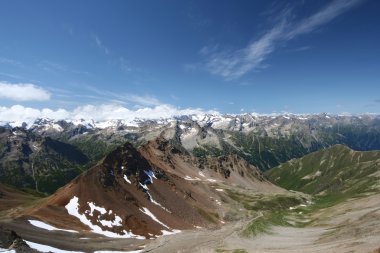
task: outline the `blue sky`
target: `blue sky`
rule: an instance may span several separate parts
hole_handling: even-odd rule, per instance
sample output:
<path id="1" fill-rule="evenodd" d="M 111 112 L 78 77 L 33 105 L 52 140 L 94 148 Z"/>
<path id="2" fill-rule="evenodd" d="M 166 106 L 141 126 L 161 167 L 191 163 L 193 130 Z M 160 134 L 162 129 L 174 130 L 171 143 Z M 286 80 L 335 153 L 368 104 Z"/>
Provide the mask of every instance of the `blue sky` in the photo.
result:
<path id="1" fill-rule="evenodd" d="M 380 1 L 373 0 L 293 1 L 210 0 L 188 1 L 167 0 L 157 1 L 133 0 L 127 1 L 34 1 L 2 0 L 0 6 L 0 107 L 7 112 L 16 105 L 19 110 L 34 109 L 40 111 L 47 108 L 55 112 L 60 108 L 71 112 L 87 106 L 112 106 L 133 111 L 145 109 L 166 108 L 181 110 L 192 108 L 203 111 L 214 110 L 224 113 L 256 112 L 261 113 L 285 112 L 300 113 L 317 113 L 321 112 L 338 113 L 378 113 L 380 106 Z"/>

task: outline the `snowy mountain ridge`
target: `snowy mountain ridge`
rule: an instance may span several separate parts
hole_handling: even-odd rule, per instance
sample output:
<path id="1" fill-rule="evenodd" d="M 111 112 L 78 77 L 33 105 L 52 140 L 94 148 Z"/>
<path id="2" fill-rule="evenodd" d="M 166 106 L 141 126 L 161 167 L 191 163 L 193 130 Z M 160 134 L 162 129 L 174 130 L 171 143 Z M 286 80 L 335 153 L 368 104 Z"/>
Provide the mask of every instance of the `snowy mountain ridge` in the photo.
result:
<path id="1" fill-rule="evenodd" d="M 261 124 L 265 123 L 268 124 L 272 123 L 274 124 L 283 123 L 287 121 L 305 121 L 312 120 L 333 121 L 345 119 L 355 119 L 359 120 L 380 118 L 380 115 L 376 114 L 349 115 L 329 114 L 325 113 L 315 114 L 293 114 L 289 113 L 281 114 L 259 114 L 255 113 L 235 114 L 204 114 L 183 115 L 175 117 L 165 118 L 150 119 L 142 117 L 131 120 L 119 119 L 113 119 L 100 121 L 96 121 L 92 119 L 69 119 L 57 120 L 46 118 L 39 118 L 35 120 L 23 121 L 8 121 L 5 119 L 0 120 L 0 126 L 11 127 L 22 127 L 27 129 L 36 128 L 43 128 L 46 130 L 50 129 L 50 130 L 59 132 L 64 130 L 65 126 L 69 125 L 76 126 L 82 126 L 88 129 L 99 129 L 112 128 L 116 129 L 120 127 L 140 127 L 148 124 L 161 125 L 166 125 L 170 123 L 192 121 L 196 122 L 202 127 L 208 126 L 217 129 L 227 130 L 238 126 L 242 129 L 252 128 L 252 124 L 256 123 Z"/>

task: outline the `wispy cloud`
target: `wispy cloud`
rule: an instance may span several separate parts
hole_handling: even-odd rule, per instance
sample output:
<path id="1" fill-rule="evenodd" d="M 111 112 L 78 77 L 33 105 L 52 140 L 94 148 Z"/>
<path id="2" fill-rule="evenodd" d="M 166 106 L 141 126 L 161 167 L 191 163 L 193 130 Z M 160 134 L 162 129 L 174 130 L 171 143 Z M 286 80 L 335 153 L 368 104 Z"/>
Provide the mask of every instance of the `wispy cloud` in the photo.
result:
<path id="1" fill-rule="evenodd" d="M 263 62 L 276 50 L 283 44 L 301 35 L 310 33 L 330 22 L 337 17 L 365 0 L 335 0 L 314 14 L 302 20 L 295 20 L 293 10 L 290 8 L 285 9 L 279 16 L 277 23 L 270 29 L 265 32 L 262 36 L 250 43 L 244 48 L 231 51 L 221 50 L 217 47 L 205 47 L 199 52 L 207 58 L 204 67 L 211 73 L 220 76 L 227 80 L 236 79 L 251 71 L 258 70 L 263 67 Z"/>
<path id="2" fill-rule="evenodd" d="M 85 75 L 90 75 L 90 73 L 86 71 L 79 70 L 71 68 L 63 64 L 45 60 L 39 63 L 39 66 L 44 70 L 48 72 L 60 73 L 63 72 L 69 72 L 74 74 Z"/>
<path id="3" fill-rule="evenodd" d="M 72 26 L 72 25 L 65 23 L 64 22 L 61 26 L 63 30 L 67 32 L 70 36 L 74 36 L 74 30 Z"/>
<path id="4" fill-rule="evenodd" d="M 118 93 L 104 90 L 91 86 L 86 86 L 86 88 L 96 94 L 100 95 L 104 98 L 106 98 L 111 102 L 119 101 L 119 103 L 125 104 L 129 103 L 133 103 L 134 105 L 141 106 L 156 106 L 164 104 L 152 95 L 141 95 L 126 93 L 121 93 L 123 92 Z"/>
<path id="5" fill-rule="evenodd" d="M 110 50 L 105 46 L 98 36 L 99 35 L 94 35 L 93 37 L 96 44 L 99 49 L 103 51 L 106 55 L 109 55 L 110 54 Z"/>
<path id="6" fill-rule="evenodd" d="M 17 79 L 21 79 L 25 78 L 23 76 L 9 73 L 0 72 L 0 76 L 3 76 L 8 78 Z"/>
<path id="7" fill-rule="evenodd" d="M 22 63 L 16 60 L 4 57 L 1 57 L 0 55 L 0 62 L 1 64 L 5 64 L 15 66 L 22 67 L 23 65 Z"/>
<path id="8" fill-rule="evenodd" d="M 304 46 L 300 47 L 287 50 L 289 51 L 287 52 L 301 52 L 309 50 L 313 47 L 310 46 Z"/>
<path id="9" fill-rule="evenodd" d="M 40 101 L 49 100 L 51 95 L 48 91 L 41 87 L 37 86 L 33 84 L 25 83 L 19 83 L 15 84 L 6 82 L 0 82 L 0 98 L 8 99 L 18 101 Z"/>
<path id="10" fill-rule="evenodd" d="M 121 57 L 119 57 L 119 62 L 118 60 L 119 66 L 119 67 L 123 72 L 128 73 L 132 71 L 132 69 L 129 63 L 125 58 Z"/>
<path id="11" fill-rule="evenodd" d="M 141 96 L 139 95 L 128 95 L 128 94 L 124 96 L 126 100 L 140 105 L 149 106 L 155 106 L 163 104 L 156 98 L 152 96 L 148 95 Z"/>

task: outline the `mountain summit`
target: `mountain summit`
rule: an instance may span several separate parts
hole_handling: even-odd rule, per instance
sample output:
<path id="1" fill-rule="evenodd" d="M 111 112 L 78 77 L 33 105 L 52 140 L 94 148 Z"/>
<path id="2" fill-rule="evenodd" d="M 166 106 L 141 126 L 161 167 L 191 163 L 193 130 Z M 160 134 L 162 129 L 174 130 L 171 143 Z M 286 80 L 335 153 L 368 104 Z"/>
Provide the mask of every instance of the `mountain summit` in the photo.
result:
<path id="1" fill-rule="evenodd" d="M 259 171 L 245 161 L 235 156 L 230 156 L 206 159 L 202 161 L 178 150 L 163 139 L 158 139 L 148 143 L 137 150 L 129 142 L 119 147 L 106 156 L 102 161 L 60 189 L 41 206 L 33 210 L 29 215 L 37 218 L 59 227 L 74 229 L 80 231 L 90 231 L 111 237 L 136 238 L 150 238 L 179 232 L 184 229 L 191 229 L 199 227 L 218 227 L 223 223 L 222 208 L 222 200 L 227 196 L 223 189 L 214 188 L 218 185 L 228 187 L 232 186 L 253 189 L 259 192 L 282 192 L 279 188 L 266 181 Z"/>

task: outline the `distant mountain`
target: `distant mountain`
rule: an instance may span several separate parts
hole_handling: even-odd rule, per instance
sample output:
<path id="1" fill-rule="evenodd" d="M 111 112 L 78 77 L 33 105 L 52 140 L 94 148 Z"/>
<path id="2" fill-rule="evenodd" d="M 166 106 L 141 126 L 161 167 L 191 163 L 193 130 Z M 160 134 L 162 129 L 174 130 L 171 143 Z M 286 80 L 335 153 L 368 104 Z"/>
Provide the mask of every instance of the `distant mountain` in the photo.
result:
<path id="1" fill-rule="evenodd" d="M 111 237 L 138 238 L 152 238 L 163 235 L 176 233 L 180 230 L 201 227 L 219 227 L 223 222 L 223 212 L 222 203 L 228 199 L 227 193 L 222 189 L 218 189 L 216 185 L 223 188 L 228 187 L 253 189 L 259 192 L 283 192 L 283 190 L 268 182 L 255 167 L 236 156 L 230 156 L 215 158 L 196 158 L 175 148 L 168 141 L 159 138 L 144 145 L 138 150 L 128 143 L 114 150 L 95 166 L 82 174 L 65 186 L 60 189 L 43 204 L 33 209 L 28 215 L 32 216 L 58 227 L 84 231 L 88 230 Z"/>
<path id="2" fill-rule="evenodd" d="M 46 192 L 52 192 L 95 164 L 110 152 L 127 141 L 138 147 L 158 138 L 166 140 L 174 147 L 182 152 L 187 152 L 195 157 L 202 158 L 236 155 L 245 159 L 252 165 L 264 171 L 295 158 L 299 158 L 314 151 L 320 150 L 336 144 L 343 144 L 355 150 L 380 150 L 380 115 L 344 116 L 323 114 L 315 115 L 290 115 L 260 116 L 252 114 L 234 115 L 206 115 L 185 116 L 174 118 L 155 120 L 136 119 L 132 121 L 118 120 L 112 120 L 101 122 L 79 120 L 63 121 L 57 121 L 46 119 L 38 119 L 31 125 L 1 121 L 5 126 L 0 128 L 0 169 L 1 181 L 17 186 L 28 187 Z M 15 124 L 24 125 L 16 128 Z"/>
<path id="3" fill-rule="evenodd" d="M 338 195 L 350 197 L 363 193 L 372 191 L 376 191 L 380 189 L 380 151 L 355 151 L 343 145 L 334 145 L 334 146 L 307 155 L 299 159 L 293 159 L 277 167 L 272 169 L 266 173 L 270 180 L 280 186 L 290 190 L 294 190 L 316 195 L 326 196 L 327 195 Z"/>
<path id="4" fill-rule="evenodd" d="M 133 121 L 113 120 L 103 122 L 85 121 L 54 121 L 46 119 L 37 120 L 34 124 L 25 128 L 38 135 L 50 137 L 76 146 L 92 160 L 97 161 L 114 148 L 128 141 L 137 146 L 159 137 L 163 137 L 199 157 L 237 154 L 262 170 L 267 170 L 293 158 L 298 158 L 311 152 L 337 144 L 343 144 L 355 150 L 380 150 L 380 116 L 375 115 L 345 116 L 323 114 L 315 115 L 294 115 L 260 116 L 252 114 L 234 115 L 209 115 L 193 115 L 161 120 L 149 120 L 137 119 Z"/>
<path id="5" fill-rule="evenodd" d="M 63 185 L 78 175 L 85 168 L 84 165 L 90 160 L 77 148 L 67 143 L 61 142 L 48 137 L 42 137 L 24 128 L 17 128 L 8 129 L 0 126 L 0 182 L 19 187 L 28 187 L 43 192 L 53 192 L 59 187 Z"/>

